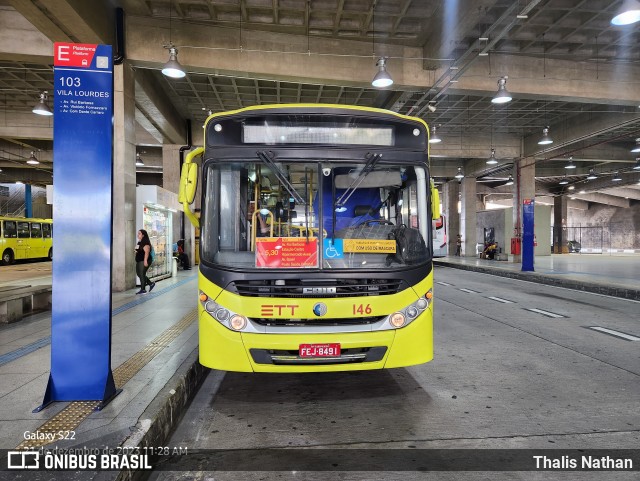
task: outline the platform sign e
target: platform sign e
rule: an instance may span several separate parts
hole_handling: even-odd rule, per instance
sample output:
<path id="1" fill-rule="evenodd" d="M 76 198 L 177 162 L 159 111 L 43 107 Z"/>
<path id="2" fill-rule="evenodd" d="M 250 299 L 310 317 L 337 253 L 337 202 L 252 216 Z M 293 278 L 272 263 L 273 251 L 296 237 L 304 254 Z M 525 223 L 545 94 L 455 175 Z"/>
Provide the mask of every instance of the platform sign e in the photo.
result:
<path id="1" fill-rule="evenodd" d="M 43 406 L 53 401 L 94 400 L 106 401 L 116 393 L 111 368 L 111 268 L 112 212 L 113 62 L 111 45 L 54 43 L 54 197 L 53 216 L 54 252 L 53 265 L 51 371 Z"/>

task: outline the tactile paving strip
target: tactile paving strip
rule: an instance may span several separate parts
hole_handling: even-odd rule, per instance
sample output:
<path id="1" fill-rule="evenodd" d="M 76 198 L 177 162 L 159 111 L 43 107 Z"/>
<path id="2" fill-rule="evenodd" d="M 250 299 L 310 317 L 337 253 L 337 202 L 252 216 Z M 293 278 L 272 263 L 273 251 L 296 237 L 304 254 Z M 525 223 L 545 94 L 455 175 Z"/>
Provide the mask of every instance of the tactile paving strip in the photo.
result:
<path id="1" fill-rule="evenodd" d="M 36 429 L 38 439 L 32 439 L 26 440 L 19 444 L 15 449 L 32 449 L 47 445 L 60 439 L 58 434 L 67 431 L 74 431 L 90 414 L 96 410 L 101 403 L 100 401 L 76 401 L 71 403 L 52 418 Z M 127 382 L 197 319 L 197 309 L 193 309 L 175 324 L 164 331 L 153 340 L 145 347 L 139 351 L 113 371 L 114 381 L 117 387 L 121 387 Z"/>

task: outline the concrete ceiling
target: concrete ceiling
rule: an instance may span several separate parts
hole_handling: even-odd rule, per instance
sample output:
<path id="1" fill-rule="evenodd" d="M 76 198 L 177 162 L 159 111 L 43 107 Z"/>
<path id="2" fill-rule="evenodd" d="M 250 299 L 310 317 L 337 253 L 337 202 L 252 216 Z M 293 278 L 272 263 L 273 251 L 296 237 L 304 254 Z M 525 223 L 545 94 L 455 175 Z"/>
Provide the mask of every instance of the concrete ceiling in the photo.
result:
<path id="1" fill-rule="evenodd" d="M 436 128 L 444 142 L 431 147 L 433 174 L 440 181 L 451 179 L 459 167 L 498 194 L 516 159 L 534 157 L 536 164 L 536 190 L 539 195 L 570 192 L 558 183 L 566 173 L 573 186 L 598 203 L 614 196 L 635 203 L 639 199 L 628 195 L 640 178 L 631 149 L 640 134 L 640 31 L 637 25 L 613 28 L 609 22 L 622 1 L 598 0 L 371 0 L 145 0 L 99 1 L 65 0 L 0 0 L 0 169 L 0 181 L 26 180 L 44 184 L 51 183 L 52 149 L 52 119 L 43 119 L 30 113 L 42 90 L 53 91 L 52 41 L 114 43 L 115 7 L 125 9 L 125 60 L 135 71 L 138 152 L 143 152 L 147 172 L 159 172 L 162 144 L 184 144 L 186 118 L 197 132 L 210 110 L 216 112 L 257 104 L 299 102 L 344 103 L 379 107 L 421 117 Z M 170 42 L 179 48 L 179 60 L 189 73 L 185 79 L 168 79 L 160 73 Z M 383 91 L 370 86 L 378 56 L 387 56 L 388 69 L 396 83 Z M 501 106 L 490 103 L 499 79 L 505 75 L 514 100 Z M 544 126 L 549 126 L 554 143 L 544 149 L 536 143 Z M 484 162 L 493 147 L 500 164 L 490 167 Z M 33 150 L 42 163 L 28 168 L 24 163 Z M 573 172 L 563 169 L 571 157 L 578 167 Z M 599 179 L 587 182 L 584 177 L 593 168 Z M 616 172 L 624 179 L 613 184 Z"/>

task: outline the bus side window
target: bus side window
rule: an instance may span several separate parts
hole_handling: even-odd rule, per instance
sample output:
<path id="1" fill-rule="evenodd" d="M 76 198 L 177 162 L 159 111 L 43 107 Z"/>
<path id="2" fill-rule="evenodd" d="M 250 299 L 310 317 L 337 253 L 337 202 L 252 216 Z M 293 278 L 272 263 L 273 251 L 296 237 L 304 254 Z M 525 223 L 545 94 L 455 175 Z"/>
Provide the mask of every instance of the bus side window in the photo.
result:
<path id="1" fill-rule="evenodd" d="M 28 222 L 18 222 L 18 238 L 28 238 L 30 237 L 30 233 L 29 224 Z"/>
<path id="2" fill-rule="evenodd" d="M 31 223 L 31 238 L 42 238 L 42 224 L 38 223 Z"/>
<path id="3" fill-rule="evenodd" d="M 52 237 L 51 228 L 51 224 L 44 223 L 42 226 L 43 237 L 46 238 L 50 238 Z"/>
<path id="4" fill-rule="evenodd" d="M 14 221 L 5 221 L 4 224 L 4 237 L 7 238 L 16 238 L 17 236 L 16 222 Z"/>

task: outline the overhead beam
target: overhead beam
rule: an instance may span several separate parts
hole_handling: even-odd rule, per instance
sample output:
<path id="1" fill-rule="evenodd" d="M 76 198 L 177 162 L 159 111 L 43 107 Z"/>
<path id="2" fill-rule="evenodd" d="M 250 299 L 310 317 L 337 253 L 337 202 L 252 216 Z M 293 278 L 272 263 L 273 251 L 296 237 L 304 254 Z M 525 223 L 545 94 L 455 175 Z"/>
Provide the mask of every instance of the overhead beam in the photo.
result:
<path id="1" fill-rule="evenodd" d="M 577 199 L 589 202 L 603 204 L 618 207 L 625 208 L 629 208 L 631 204 L 629 200 L 620 198 L 615 196 L 604 194 L 595 193 L 593 194 L 572 194 L 571 197 Z"/>
<path id="2" fill-rule="evenodd" d="M 25 0 L 9 0 L 9 3 L 33 25 L 53 42 L 67 42 L 113 44 L 115 32 L 114 24 L 115 18 L 115 9 L 111 2 L 101 1 L 71 0 L 48 0 L 44 2 L 36 2 Z"/>
<path id="3" fill-rule="evenodd" d="M 25 62 L 41 64 L 49 64 L 52 62 L 53 50 L 53 43 L 47 36 L 42 33 L 20 13 L 10 6 L 0 6 L 0 59 L 20 62 Z"/>
<path id="4" fill-rule="evenodd" d="M 152 135 L 159 132 L 167 142 L 164 143 L 179 144 L 185 143 L 186 135 L 186 128 L 185 121 L 175 109 L 172 104 L 167 98 L 163 90 L 151 73 L 141 69 L 137 69 L 135 73 L 136 105 L 137 109 L 146 118 L 146 122 L 141 119 L 137 120 L 144 126 L 148 123 L 153 125 L 153 129 L 149 131 Z"/>
<path id="5" fill-rule="evenodd" d="M 249 30 L 243 31 L 241 52 L 238 29 L 181 22 L 177 20 L 172 23 L 171 40 L 179 49 L 179 62 L 189 71 L 213 74 L 329 85 L 369 87 L 376 70 L 370 42 L 324 38 L 314 38 L 308 53 L 308 36 Z M 127 17 L 127 57 L 135 65 L 158 69 L 167 61 L 167 51 L 162 47 L 169 43 L 169 29 L 166 21 L 146 17 Z M 380 44 L 380 50 L 390 57 L 388 69 L 394 80 L 394 89 L 423 89 L 429 85 L 429 71 L 422 69 L 422 52 L 420 48 L 386 44 Z"/>

